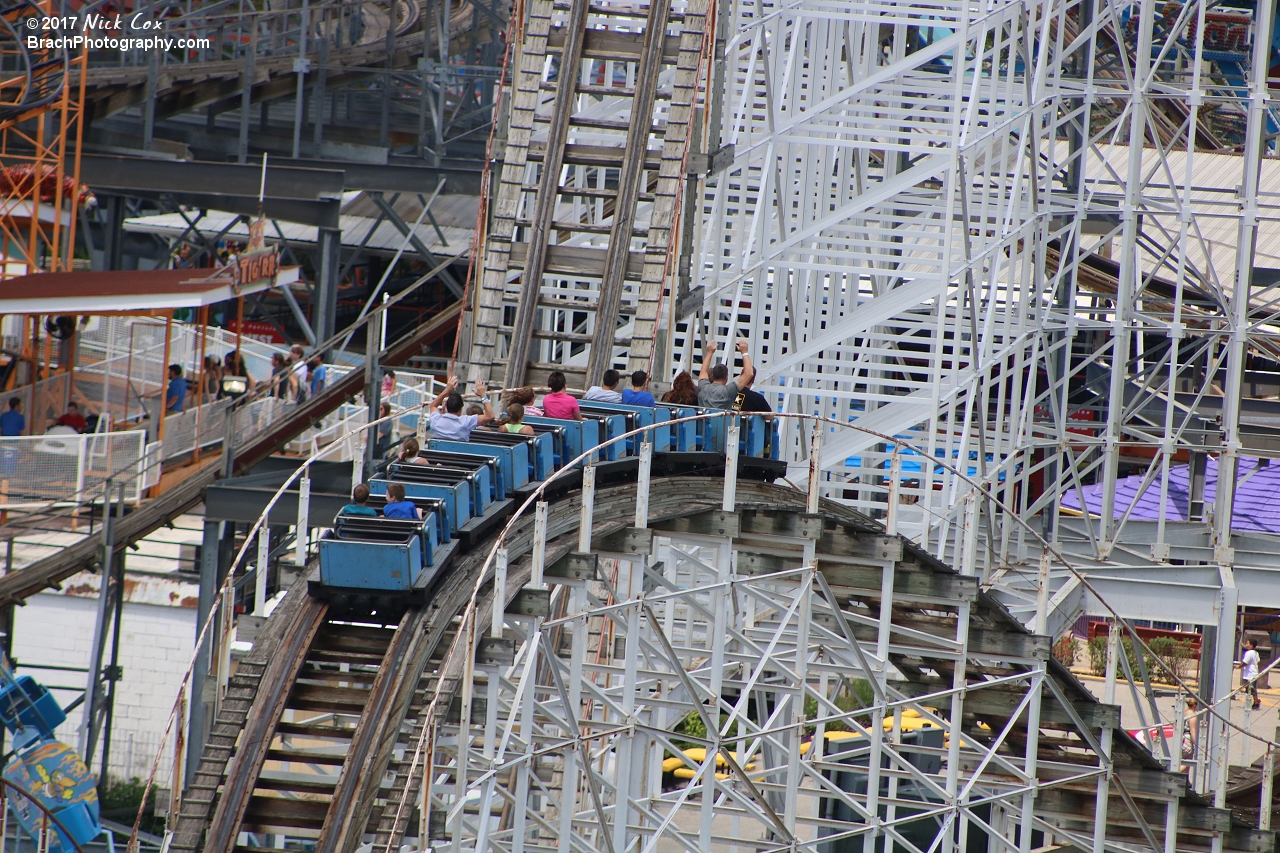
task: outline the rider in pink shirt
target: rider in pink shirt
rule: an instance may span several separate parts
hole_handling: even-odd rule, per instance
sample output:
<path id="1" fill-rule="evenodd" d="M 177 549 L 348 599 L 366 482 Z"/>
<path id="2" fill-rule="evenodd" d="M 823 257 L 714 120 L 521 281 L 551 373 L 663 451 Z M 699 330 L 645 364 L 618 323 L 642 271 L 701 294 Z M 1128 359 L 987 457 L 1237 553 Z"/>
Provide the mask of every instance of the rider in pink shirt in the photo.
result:
<path id="1" fill-rule="evenodd" d="M 582 418 L 578 402 L 575 398 L 565 392 L 566 381 L 564 375 L 561 371 L 554 371 L 548 378 L 548 387 L 552 390 L 543 397 L 542 408 L 546 417 L 565 419 L 581 420 Z"/>

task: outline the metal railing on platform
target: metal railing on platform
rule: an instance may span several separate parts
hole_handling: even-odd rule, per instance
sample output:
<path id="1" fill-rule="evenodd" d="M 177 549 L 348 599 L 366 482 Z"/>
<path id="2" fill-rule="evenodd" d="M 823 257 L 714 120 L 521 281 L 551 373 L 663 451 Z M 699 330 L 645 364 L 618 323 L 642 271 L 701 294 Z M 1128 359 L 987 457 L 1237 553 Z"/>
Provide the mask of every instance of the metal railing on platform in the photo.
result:
<path id="1" fill-rule="evenodd" d="M 137 503 L 147 485 L 146 469 L 148 453 L 147 433 L 143 429 L 124 432 L 85 434 L 54 434 L 0 438 L 0 509 L 9 510 L 27 507 L 44 507 L 52 502 L 60 507 L 101 503 L 103 483 L 112 478 L 126 485 L 126 501 Z"/>

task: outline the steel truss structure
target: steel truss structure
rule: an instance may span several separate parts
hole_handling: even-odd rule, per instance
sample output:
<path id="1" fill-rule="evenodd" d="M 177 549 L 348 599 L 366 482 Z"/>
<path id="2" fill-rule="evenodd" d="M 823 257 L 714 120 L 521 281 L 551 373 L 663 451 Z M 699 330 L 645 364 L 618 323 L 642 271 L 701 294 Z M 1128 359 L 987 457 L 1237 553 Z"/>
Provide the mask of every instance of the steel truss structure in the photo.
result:
<path id="1" fill-rule="evenodd" d="M 1277 220 L 1271 165 L 1259 169 L 1277 127 L 1266 88 L 1272 9 L 1238 10 L 1233 20 L 1194 1 L 1170 11 L 1147 3 L 1090 2 L 903 5 L 899 4 L 739 3 L 720 10 L 723 81 L 707 113 L 720 117 L 718 145 L 731 146 L 735 158 L 723 173 L 703 179 L 696 288 L 682 305 L 703 308 L 674 318 L 674 368 L 696 368 L 702 338 L 748 338 L 758 369 L 756 386 L 790 411 L 815 412 L 908 440 L 926 458 L 950 460 L 1003 494 L 1019 517 L 1037 517 L 1081 556 L 1107 561 L 1124 540 L 1129 508 L 1115 501 L 1116 479 L 1134 470 L 1163 483 L 1171 464 L 1221 448 L 1224 473 L 1244 454 L 1268 456 L 1276 451 L 1250 425 L 1243 398 L 1268 396 L 1242 380 L 1252 359 L 1275 357 L 1274 291 L 1254 270 L 1267 267 Z M 847 433 L 824 445 L 822 493 L 878 514 L 883 512 L 892 447 L 868 433 Z M 945 469 L 909 455 L 901 462 L 913 509 L 904 510 L 903 529 L 937 554 L 945 553 L 967 485 Z M 1008 516 L 984 505 L 988 555 L 998 564 L 1036 552 Z M 1103 512 L 1062 532 L 1060 496 L 1094 482 L 1105 485 Z M 1230 564 L 1231 478 L 1213 508 L 1215 561 Z M 1224 78 L 1222 54 L 1204 42 L 1205 26 L 1233 27 L 1234 84 Z M 1164 512 L 1146 560 L 1168 561 L 1178 520 Z M 798 476 L 806 476 L 805 440 L 793 429 L 786 442 Z M 1214 118 L 1231 113 L 1243 130 L 1232 152 Z"/>
<path id="2" fill-rule="evenodd" d="M 652 365 L 659 379 L 699 367 L 703 341 L 746 338 L 758 370 L 755 387 L 787 413 L 822 415 L 860 430 L 831 429 L 816 453 L 800 420 L 785 420 L 782 433 L 792 481 L 889 524 L 919 557 L 951 563 L 1043 636 L 1055 638 L 1082 613 L 1176 620 L 1207 627 L 1201 693 L 1217 707 L 1229 696 L 1238 605 L 1278 607 L 1273 538 L 1231 530 L 1240 458 L 1278 455 L 1265 429 L 1277 395 L 1274 251 L 1280 178 L 1268 158 L 1280 126 L 1267 86 L 1275 10 L 1110 0 L 905 4 L 869 0 L 712 3 L 705 14 L 708 61 L 699 64 L 686 160 L 682 235 L 662 271 L 667 297 L 644 342 L 624 320 L 575 328 L 554 300 L 580 299 L 584 315 L 602 291 L 592 270 L 573 268 L 514 293 L 505 263 L 478 297 L 478 315 L 511 332 L 511 348 L 530 369 L 560 367 L 592 384 L 607 358 L 590 347 L 631 338 L 630 368 Z M 422 832 L 485 848 L 670 849 L 844 847 L 820 839 L 829 791 L 821 730 L 842 679 L 863 678 L 879 688 L 862 765 L 904 784 L 910 749 L 885 747 L 876 719 L 905 706 L 890 676 L 908 675 L 893 657 L 899 613 L 918 605 L 929 620 L 948 618 L 947 662 L 917 666 L 958 700 L 980 694 L 966 678 L 1014 679 L 1023 709 L 991 725 L 990 751 L 961 762 L 969 737 L 952 739 L 938 784 L 949 827 L 978 826 L 968 798 L 988 794 L 1000 809 L 983 827 L 994 846 L 1027 847 L 1034 829 L 1081 848 L 1103 850 L 1105 829 L 1056 823 L 1036 743 L 1091 753 L 1095 775 L 1116 743 L 1106 728 L 1049 735 L 1044 724 L 1045 668 L 994 668 L 964 644 L 966 617 L 887 584 L 849 620 L 879 634 L 860 649 L 811 571 L 819 546 L 792 542 L 765 581 L 742 567 L 750 548 L 728 532 L 710 541 L 681 528 L 644 555 L 605 553 L 609 586 L 553 594 L 545 622 L 520 624 L 512 662 L 460 675 L 465 731 L 441 727 L 434 743 Z M 548 198 L 524 221 L 512 195 L 512 234 L 490 234 L 487 257 L 519 247 L 531 259 L 578 228 L 601 235 L 632 223 L 616 211 L 641 200 L 633 181 L 614 207 L 571 208 Z M 691 712 L 704 719 L 710 747 L 737 754 L 692 763 L 693 782 L 665 792 L 656 766 L 677 744 L 670 728 Z M 547 112 L 547 99 L 518 104 L 555 134 L 591 126 L 618 105 L 604 94 Z M 610 172 L 557 164 L 555 173 L 503 175 L 523 192 L 590 185 L 597 197 L 613 193 Z M 1209 725 L 1196 787 L 1225 804 L 1228 727 L 1219 716 Z M 850 837 L 886 835 L 911 850 L 881 806 L 895 797 L 868 781 Z M 1173 807 L 1115 848 L 1193 849 Z M 1202 472 L 1206 455 L 1217 456 L 1220 488 L 1208 499 L 1196 473 L 1181 516 L 1170 509 L 1170 468 L 1181 463 Z M 1116 487 L 1130 473 L 1159 495 L 1158 518 L 1139 521 Z M 559 65 L 541 57 L 527 72 L 540 90 L 558 91 Z M 504 355 L 494 330 L 471 365 L 484 373 Z M 1100 489 L 1099 509 L 1064 514 L 1063 498 Z M 940 714 L 937 694 L 914 709 L 964 731 L 963 716 Z M 635 288 L 618 291 L 626 308 L 653 306 Z M 542 337 L 558 358 L 524 355 Z M 965 841 L 948 831 L 935 836 L 943 850 Z M 622 646 L 592 639 L 594 630 L 626 638 Z M 1217 850 L 1232 843 L 1225 829 L 1206 842 Z M 817 732 L 816 747 L 800 759 L 797 745 Z M 608 130 L 621 132 L 625 111 L 609 114 Z M 1120 656 L 1130 682 L 1151 688 Z"/>
<path id="3" fill-rule="evenodd" d="M 885 526 L 820 496 L 816 477 L 807 493 L 738 479 L 731 459 L 721 496 L 686 478 L 651 480 L 645 444 L 637 484 L 595 489 L 595 469 L 587 469 L 580 496 L 532 505 L 499 537 L 439 674 L 411 772 L 429 758 L 426 787 L 407 786 L 397 807 L 397 830 L 376 849 L 390 849 L 416 829 L 419 849 L 530 851 L 897 850 L 1126 850 L 1269 849 L 1273 835 L 1242 824 L 1189 790 L 1179 752 L 1161 762 L 1116 726 L 1117 642 L 1109 643 L 1106 703 L 1100 703 L 1048 654 L 1049 638 L 1024 628 L 979 582 L 978 500 L 965 499 L 959 569 L 949 568 L 895 532 L 894 513 Z M 406 825 L 417 795 L 421 826 Z"/>
<path id="4" fill-rule="evenodd" d="M 672 370 L 697 368 L 702 340 L 747 338 L 758 369 L 755 387 L 788 412 L 816 412 L 869 430 L 832 434 L 817 462 L 823 494 L 879 517 L 890 510 L 890 487 L 901 488 L 899 529 L 935 556 L 957 563 L 970 476 L 1000 500 L 978 499 L 979 575 L 1025 621 L 1036 613 L 1041 532 L 1098 582 L 1090 590 L 1057 559 L 1050 560 L 1047 632 L 1056 637 L 1084 611 L 1203 625 L 1213 648 L 1201 669 L 1202 693 L 1218 702 L 1228 695 L 1238 606 L 1277 607 L 1273 534 L 1233 530 L 1236 478 L 1252 475 L 1278 453 L 1267 429 L 1277 411 L 1275 247 L 1280 181 L 1271 158 L 1279 125 L 1267 81 L 1275 23 L 1271 5 L 1225 10 L 1204 3 L 1082 2 L 897 4 L 745 3 L 719 7 L 708 149 L 734 154 L 724 172 L 700 179 L 694 288 L 672 304 Z M 795 482 L 804 482 L 811 466 L 804 435 L 791 424 L 784 435 Z M 1149 518 L 1116 490 L 1127 475 L 1157 513 Z M 1173 494 L 1169 473 L 1175 465 L 1190 465 L 1189 494 Z M 1220 486 L 1208 495 L 1201 473 L 1215 456 Z"/>
<path id="5" fill-rule="evenodd" d="M 79 212 L 92 199 L 80 183 L 80 148 L 84 119 L 84 87 L 82 78 L 87 55 L 83 49 L 28 44 L 23 21 L 56 15 L 59 9 L 54 3 L 25 0 L 5 6 L 0 34 L 0 55 L 5 75 L 0 87 L 0 191 L 5 199 L 0 218 L 0 281 L 39 271 L 57 272 L 71 270 Z"/>

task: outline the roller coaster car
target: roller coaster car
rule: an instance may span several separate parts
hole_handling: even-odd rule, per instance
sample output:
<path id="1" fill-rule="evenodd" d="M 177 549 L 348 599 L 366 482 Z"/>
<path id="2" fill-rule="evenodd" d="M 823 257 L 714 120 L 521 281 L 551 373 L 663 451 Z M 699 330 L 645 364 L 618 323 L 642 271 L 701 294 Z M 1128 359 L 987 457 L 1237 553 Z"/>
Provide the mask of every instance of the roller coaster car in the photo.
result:
<path id="1" fill-rule="evenodd" d="M 442 543 L 439 537 L 440 523 L 436 510 L 430 509 L 422 520 L 413 520 L 340 514 L 335 518 L 334 525 L 319 541 L 319 571 L 309 584 L 311 594 L 323 598 L 345 598 L 375 604 L 381 599 L 390 598 L 408 606 L 423 601 L 452 554 L 455 542 Z"/>

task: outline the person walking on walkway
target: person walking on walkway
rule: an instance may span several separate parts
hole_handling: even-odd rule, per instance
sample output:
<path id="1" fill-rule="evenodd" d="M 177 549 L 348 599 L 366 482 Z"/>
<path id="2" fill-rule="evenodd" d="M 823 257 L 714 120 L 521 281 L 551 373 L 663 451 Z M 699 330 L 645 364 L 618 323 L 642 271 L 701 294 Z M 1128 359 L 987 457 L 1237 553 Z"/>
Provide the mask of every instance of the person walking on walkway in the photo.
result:
<path id="1" fill-rule="evenodd" d="M 1243 640 L 1244 650 L 1241 661 L 1235 665 L 1241 669 L 1242 686 L 1247 697 L 1251 697 L 1253 710 L 1262 709 L 1257 689 L 1257 680 L 1259 676 L 1259 669 L 1260 657 L 1257 651 L 1255 642 L 1249 638 Z"/>

